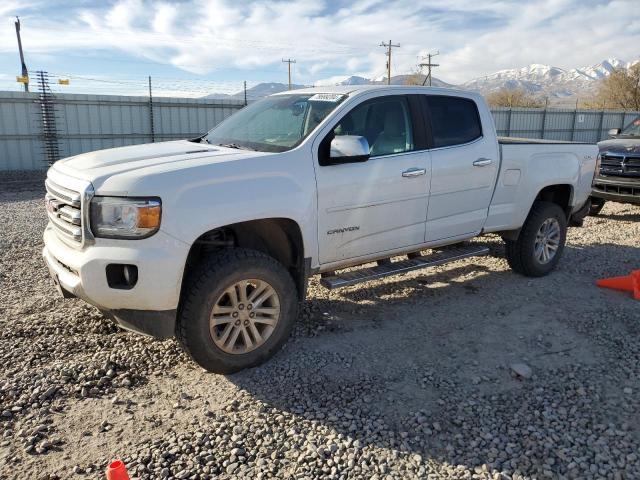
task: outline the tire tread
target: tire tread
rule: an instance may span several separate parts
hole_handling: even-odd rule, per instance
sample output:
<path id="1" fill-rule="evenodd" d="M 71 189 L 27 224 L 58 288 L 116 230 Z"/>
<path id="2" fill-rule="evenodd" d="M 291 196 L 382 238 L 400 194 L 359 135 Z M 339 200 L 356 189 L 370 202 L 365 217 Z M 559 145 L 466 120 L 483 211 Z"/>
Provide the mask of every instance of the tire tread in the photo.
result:
<path id="1" fill-rule="evenodd" d="M 517 240 L 505 240 L 505 253 L 507 261 L 511 269 L 515 272 L 526 276 L 535 277 L 544 276 L 554 269 L 561 256 L 566 236 L 566 217 L 560 206 L 554 203 L 545 201 L 535 201 L 519 235 Z M 562 241 L 556 256 L 552 261 L 552 267 L 549 269 L 541 270 L 539 266 L 535 264 L 531 256 L 529 240 L 536 235 L 541 220 L 548 218 L 551 210 L 559 213 L 564 220 L 561 225 L 562 231 Z"/>
<path id="2" fill-rule="evenodd" d="M 226 374 L 231 373 L 260 364 L 275 353 L 287 339 L 288 334 L 269 349 L 261 353 L 256 360 L 247 365 L 239 367 L 221 362 L 213 368 L 209 365 L 204 365 L 199 359 L 198 348 L 189 332 L 189 322 L 196 321 L 201 300 L 207 295 L 208 287 L 214 283 L 217 277 L 238 263 L 250 260 L 253 265 L 276 271 L 285 271 L 284 266 L 270 256 L 258 251 L 240 248 L 234 248 L 217 252 L 208 256 L 198 265 L 187 279 L 181 306 L 176 327 L 176 335 L 181 345 L 185 351 L 194 361 L 210 371 Z M 288 284 L 287 288 L 295 298 L 296 288 L 292 278 L 288 273 L 282 276 Z M 293 314 L 295 318 L 295 308 Z"/>

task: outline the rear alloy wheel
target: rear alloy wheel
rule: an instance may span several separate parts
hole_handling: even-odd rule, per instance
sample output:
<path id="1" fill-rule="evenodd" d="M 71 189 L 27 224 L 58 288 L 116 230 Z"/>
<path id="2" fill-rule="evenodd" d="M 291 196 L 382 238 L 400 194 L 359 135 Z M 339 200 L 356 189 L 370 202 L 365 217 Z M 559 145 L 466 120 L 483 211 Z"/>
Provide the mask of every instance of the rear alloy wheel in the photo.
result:
<path id="1" fill-rule="evenodd" d="M 242 249 L 230 249 L 218 252 L 205 259 L 190 275 L 183 293 L 183 298 L 178 320 L 177 336 L 184 349 L 195 362 L 210 372 L 227 374 L 261 364 L 277 352 L 287 340 L 297 317 L 297 290 L 290 274 L 284 266 L 268 255 L 257 251 Z"/>
<path id="2" fill-rule="evenodd" d="M 561 239 L 559 221 L 555 218 L 547 218 L 542 224 L 537 232 L 534 247 L 537 260 L 542 264 L 546 264 L 553 260 L 558 250 Z"/>
<path id="3" fill-rule="evenodd" d="M 537 277 L 546 275 L 554 269 L 560 259 L 565 245 L 567 225 L 566 215 L 560 206 L 554 203 L 543 201 L 536 201 L 533 206 L 516 240 L 505 240 L 505 251 L 508 263 L 515 272 L 528 276 Z"/>

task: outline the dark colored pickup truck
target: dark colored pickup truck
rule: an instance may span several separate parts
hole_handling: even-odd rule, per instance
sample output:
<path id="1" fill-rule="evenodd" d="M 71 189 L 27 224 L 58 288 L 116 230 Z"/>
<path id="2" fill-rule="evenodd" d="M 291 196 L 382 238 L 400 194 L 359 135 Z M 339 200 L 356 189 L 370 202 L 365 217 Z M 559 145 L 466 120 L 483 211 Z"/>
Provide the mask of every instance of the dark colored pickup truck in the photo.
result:
<path id="1" fill-rule="evenodd" d="M 610 130 L 609 135 L 613 138 L 598 143 L 601 157 L 601 163 L 600 170 L 595 179 L 591 197 L 591 206 L 590 213 L 594 215 L 598 214 L 607 200 L 624 203 L 640 205 L 640 117 L 638 117 L 623 130 L 617 129 Z"/>

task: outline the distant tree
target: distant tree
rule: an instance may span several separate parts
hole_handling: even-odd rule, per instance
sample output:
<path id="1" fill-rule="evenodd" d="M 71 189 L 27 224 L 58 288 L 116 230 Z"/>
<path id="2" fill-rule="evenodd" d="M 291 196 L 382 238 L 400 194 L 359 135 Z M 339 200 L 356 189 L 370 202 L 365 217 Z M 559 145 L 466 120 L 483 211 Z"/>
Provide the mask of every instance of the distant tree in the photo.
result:
<path id="1" fill-rule="evenodd" d="M 405 80 L 405 85 L 417 85 L 422 86 L 425 79 L 425 76 L 421 73 L 416 71 L 407 76 Z"/>
<path id="2" fill-rule="evenodd" d="M 610 108 L 630 110 L 640 110 L 640 63 L 637 63 L 629 69 L 616 69 L 606 78 L 602 81 L 595 97 L 591 104 L 599 106 L 601 108 Z"/>
<path id="3" fill-rule="evenodd" d="M 503 88 L 499 90 L 491 93 L 486 96 L 487 101 L 491 107 L 522 107 L 537 108 L 545 106 L 542 101 L 526 91 L 522 89 L 516 88 L 511 89 L 507 88 Z"/>

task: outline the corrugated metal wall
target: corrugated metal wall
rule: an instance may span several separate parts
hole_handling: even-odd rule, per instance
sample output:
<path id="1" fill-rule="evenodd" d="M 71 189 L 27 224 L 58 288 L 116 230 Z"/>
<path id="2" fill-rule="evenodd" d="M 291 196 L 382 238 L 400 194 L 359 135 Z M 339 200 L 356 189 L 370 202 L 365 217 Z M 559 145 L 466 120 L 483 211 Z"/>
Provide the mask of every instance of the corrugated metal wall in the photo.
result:
<path id="1" fill-rule="evenodd" d="M 144 97 L 60 94 L 55 96 L 60 150 L 63 157 L 93 150 L 150 142 L 152 138 L 149 99 Z M 621 128 L 631 122 L 640 112 L 576 110 L 552 110 L 516 108 L 500 108 L 492 110 L 498 134 L 504 136 L 554 139 L 593 142 L 606 138 L 607 131 L 612 128 Z M 41 133 L 40 107 L 37 93 L 0 92 L 0 170 L 34 170 L 47 168 Z M 194 137 L 205 132 L 243 106 L 243 101 L 234 100 L 196 99 L 158 97 L 153 99 L 153 138 L 157 141 Z"/>
<path id="2" fill-rule="evenodd" d="M 596 142 L 606 138 L 608 130 L 615 128 L 622 128 L 627 125 L 640 114 L 632 111 L 550 109 L 506 108 L 494 108 L 492 111 L 498 135 L 503 136 L 587 142 Z"/>
<path id="3" fill-rule="evenodd" d="M 59 135 L 59 146 L 62 157 L 74 155 L 88 151 L 148 142 L 152 142 L 151 113 L 148 97 L 136 97 L 66 94 L 56 96 L 56 124 Z M 41 134 L 40 106 L 37 93 L 11 92 L 0 92 L 0 170 L 30 170 L 47 168 Z M 157 141 L 195 137 L 205 132 L 245 105 L 242 101 L 232 100 L 172 98 L 159 97 L 153 99 L 153 138 Z"/>
<path id="4" fill-rule="evenodd" d="M 37 102 L 38 95 L 34 93 L 6 92 L 0 92 L 0 170 L 33 170 L 45 168 L 42 142 L 40 138 L 41 126 L 39 121 L 40 115 L 40 108 Z"/>

